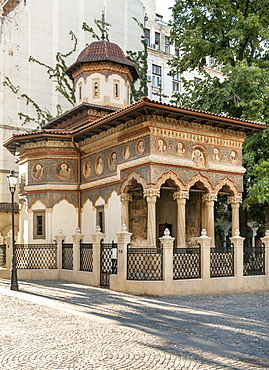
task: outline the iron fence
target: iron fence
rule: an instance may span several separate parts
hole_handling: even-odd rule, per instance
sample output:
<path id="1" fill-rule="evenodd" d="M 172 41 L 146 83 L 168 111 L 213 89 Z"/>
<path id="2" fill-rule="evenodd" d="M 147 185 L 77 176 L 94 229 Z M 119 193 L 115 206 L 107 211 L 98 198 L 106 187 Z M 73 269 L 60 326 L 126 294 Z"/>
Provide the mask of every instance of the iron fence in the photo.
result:
<path id="1" fill-rule="evenodd" d="M 73 244 L 71 243 L 62 243 L 62 269 L 73 270 Z"/>
<path id="2" fill-rule="evenodd" d="M 173 248 L 173 279 L 176 280 L 180 279 L 184 279 L 201 278 L 201 248 L 199 244 L 197 247 L 189 248 Z"/>
<path id="3" fill-rule="evenodd" d="M 81 271 L 85 271 L 92 272 L 93 270 L 93 246 L 91 243 L 85 244 L 87 243 L 81 243 L 80 246 L 80 269 Z"/>
<path id="4" fill-rule="evenodd" d="M 163 247 L 153 248 L 132 248 L 128 244 L 127 253 L 127 280 L 163 280 Z"/>
<path id="5" fill-rule="evenodd" d="M 6 245 L 0 245 L 0 267 L 5 267 L 6 265 Z"/>
<path id="6" fill-rule="evenodd" d="M 111 242 L 113 243 L 103 243 L 103 241 L 101 241 L 100 246 L 100 285 L 103 287 L 109 287 L 110 283 L 110 275 L 113 274 L 117 274 L 117 252 L 118 244 L 113 241 Z"/>
<path id="7" fill-rule="evenodd" d="M 16 265 L 18 269 L 57 269 L 57 244 L 16 244 Z"/>
<path id="8" fill-rule="evenodd" d="M 246 247 L 244 248 L 243 261 L 243 275 L 245 276 L 258 275 L 265 275 L 265 248 L 263 244 L 261 247 Z"/>
<path id="9" fill-rule="evenodd" d="M 228 247 L 223 247 L 211 248 L 210 251 L 210 276 L 213 277 L 223 277 L 234 276 L 234 248 L 235 247 L 232 246 Z"/>

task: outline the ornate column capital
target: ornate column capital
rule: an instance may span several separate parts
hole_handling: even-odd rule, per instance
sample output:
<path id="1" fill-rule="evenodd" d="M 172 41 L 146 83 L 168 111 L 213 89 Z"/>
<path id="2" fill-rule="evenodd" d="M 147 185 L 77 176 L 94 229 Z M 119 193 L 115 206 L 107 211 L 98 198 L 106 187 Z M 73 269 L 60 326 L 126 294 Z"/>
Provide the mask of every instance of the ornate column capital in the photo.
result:
<path id="1" fill-rule="evenodd" d="M 174 192 L 173 196 L 174 200 L 189 199 L 189 192 L 187 191 L 176 191 L 178 192 Z"/>
<path id="2" fill-rule="evenodd" d="M 231 204 L 237 204 L 242 203 L 242 195 L 238 195 L 234 196 L 229 196 L 228 199 L 228 203 Z"/>
<path id="3" fill-rule="evenodd" d="M 202 201 L 205 202 L 213 201 L 217 201 L 217 194 L 207 193 L 208 194 L 204 194 L 202 198 Z"/>
<path id="4" fill-rule="evenodd" d="M 148 189 L 144 189 L 143 193 L 144 197 L 150 198 L 155 197 L 160 197 L 160 191 L 159 189 L 149 188 Z"/>
<path id="5" fill-rule="evenodd" d="M 127 202 L 132 201 L 132 195 L 128 193 L 122 193 L 121 195 L 120 193 L 120 198 L 121 202 Z"/>

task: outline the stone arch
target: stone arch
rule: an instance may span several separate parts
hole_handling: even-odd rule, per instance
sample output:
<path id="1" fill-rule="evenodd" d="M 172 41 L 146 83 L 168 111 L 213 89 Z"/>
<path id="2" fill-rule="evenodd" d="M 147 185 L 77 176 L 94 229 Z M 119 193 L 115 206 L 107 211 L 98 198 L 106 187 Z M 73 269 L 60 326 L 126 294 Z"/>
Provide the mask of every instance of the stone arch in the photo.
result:
<path id="1" fill-rule="evenodd" d="M 142 185 L 143 189 L 145 189 L 147 185 L 145 178 L 138 174 L 137 172 L 133 171 L 130 173 L 129 173 L 127 177 L 123 182 L 120 187 L 119 194 L 126 192 L 128 190 L 126 190 L 128 186 L 132 180 L 135 180 Z"/>
<path id="2" fill-rule="evenodd" d="M 184 189 L 184 184 L 181 179 L 179 179 L 178 175 L 174 172 L 171 170 L 167 172 L 163 174 L 162 175 L 157 181 L 155 185 L 152 187 L 155 189 L 160 189 L 161 185 L 166 181 L 169 179 L 173 180 L 175 184 L 176 184 L 180 191 Z"/>
<path id="3" fill-rule="evenodd" d="M 215 191 L 214 191 L 217 195 L 220 190 L 221 190 L 223 186 L 227 185 L 233 193 L 234 196 L 239 195 L 239 192 L 236 186 L 233 181 L 227 177 L 222 179 L 221 179 L 217 185 L 216 184 Z"/>
<path id="4" fill-rule="evenodd" d="M 203 183 L 203 184 L 208 191 L 209 193 L 213 193 L 213 189 L 212 185 L 208 179 L 208 178 L 204 176 L 200 173 L 198 173 L 189 180 L 186 185 L 184 190 L 189 191 L 192 186 L 197 182 L 199 182 Z"/>

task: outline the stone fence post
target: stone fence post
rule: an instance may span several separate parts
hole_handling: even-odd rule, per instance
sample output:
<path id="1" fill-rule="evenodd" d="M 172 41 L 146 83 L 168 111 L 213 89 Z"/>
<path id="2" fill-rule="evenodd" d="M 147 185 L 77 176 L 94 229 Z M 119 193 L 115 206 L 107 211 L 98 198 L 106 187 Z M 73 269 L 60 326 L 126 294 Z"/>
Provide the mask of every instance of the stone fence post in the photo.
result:
<path id="1" fill-rule="evenodd" d="M 207 236 L 206 234 L 206 230 L 202 228 L 201 235 L 201 236 L 197 238 L 197 242 L 201 245 L 201 278 L 204 279 L 210 279 L 210 264 L 211 266 L 210 259 L 210 251 L 212 238 Z"/>
<path id="2" fill-rule="evenodd" d="M 12 240 L 12 235 L 11 230 L 4 239 L 1 238 L 1 244 L 6 244 L 6 269 L 9 270 L 11 269 L 12 265 L 12 255 L 13 251 Z M 14 239 L 15 243 L 17 243 L 18 236 L 15 236 Z M 16 267 L 17 265 L 17 259 L 16 261 Z"/>
<path id="3" fill-rule="evenodd" d="M 241 237 L 238 229 L 236 229 L 234 233 L 235 233 L 235 236 L 231 237 L 230 240 L 231 242 L 234 246 L 234 275 L 239 278 L 243 277 L 243 247 L 244 239 L 246 238 Z"/>
<path id="4" fill-rule="evenodd" d="M 173 245 L 175 238 L 170 236 L 170 232 L 168 228 L 167 227 L 164 231 L 164 236 L 159 238 L 163 248 L 163 280 L 168 284 L 172 284 L 173 282 Z"/>
<path id="5" fill-rule="evenodd" d="M 80 243 L 83 239 L 84 235 L 81 234 L 80 229 L 81 228 L 76 228 L 75 232 L 72 236 L 73 242 L 73 271 L 79 271 L 80 269 Z"/>
<path id="6" fill-rule="evenodd" d="M 265 237 L 261 238 L 262 243 L 264 243 L 265 247 L 265 275 L 269 276 L 269 230 L 266 230 Z"/>
<path id="7" fill-rule="evenodd" d="M 93 235 L 92 233 L 93 254 L 93 285 L 96 286 L 100 286 L 100 254 L 101 250 L 100 246 L 101 240 L 103 240 L 105 236 L 106 235 L 99 230 L 101 230 L 100 226 L 96 226 L 96 231 Z"/>
<path id="8" fill-rule="evenodd" d="M 123 223 L 121 232 L 116 233 L 117 236 L 118 250 L 117 273 L 119 281 L 123 280 L 127 280 L 127 246 L 130 242 L 132 233 L 128 232 L 127 230 L 127 226 Z"/>
<path id="9" fill-rule="evenodd" d="M 64 235 L 62 229 L 59 229 L 58 234 L 54 237 L 57 243 L 57 266 L 58 270 L 62 269 L 62 244 L 66 237 L 66 235 Z"/>

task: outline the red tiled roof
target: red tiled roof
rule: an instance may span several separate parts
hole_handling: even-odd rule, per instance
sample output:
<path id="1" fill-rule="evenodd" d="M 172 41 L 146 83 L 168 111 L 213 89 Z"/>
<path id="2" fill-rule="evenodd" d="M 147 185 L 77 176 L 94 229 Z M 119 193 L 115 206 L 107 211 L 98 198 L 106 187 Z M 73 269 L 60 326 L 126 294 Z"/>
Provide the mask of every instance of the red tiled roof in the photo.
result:
<path id="1" fill-rule="evenodd" d="M 120 64 L 125 65 L 129 68 L 132 74 L 134 79 L 136 79 L 139 77 L 136 69 L 135 64 L 125 57 L 125 55 L 121 48 L 116 44 L 109 42 L 105 40 L 100 40 L 102 41 L 97 41 L 93 42 L 89 45 L 81 52 L 77 58 L 76 62 L 67 69 L 66 72 L 71 77 L 74 69 L 82 63 L 108 61 Z"/>

